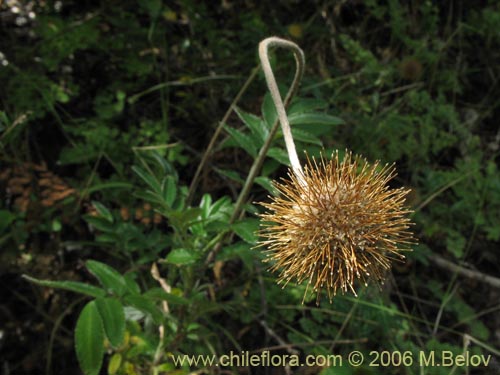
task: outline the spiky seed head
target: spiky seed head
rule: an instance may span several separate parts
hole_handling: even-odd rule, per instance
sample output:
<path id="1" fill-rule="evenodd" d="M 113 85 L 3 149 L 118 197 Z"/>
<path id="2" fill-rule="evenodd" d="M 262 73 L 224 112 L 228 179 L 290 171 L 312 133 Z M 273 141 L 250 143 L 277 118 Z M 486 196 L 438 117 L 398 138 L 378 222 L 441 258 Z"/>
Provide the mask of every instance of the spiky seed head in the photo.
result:
<path id="1" fill-rule="evenodd" d="M 356 278 L 366 285 L 371 280 L 382 283 L 393 259 L 404 259 L 402 252 L 407 251 L 414 240 L 412 234 L 408 230 L 411 223 L 407 216 L 411 211 L 404 208 L 405 197 L 409 191 L 402 188 L 390 189 L 387 184 L 396 174 L 393 166 L 380 166 L 379 162 L 371 165 L 364 159 L 347 152 L 341 162 L 337 151 L 329 162 L 323 157 L 317 162 L 308 158 L 302 179 L 289 172 L 289 179 L 275 184 L 280 196 L 271 198 L 271 203 L 261 203 L 269 211 L 261 215 L 264 223 L 260 231 L 262 239 L 260 245 L 267 247 L 267 261 L 272 262 L 271 270 L 281 272 L 277 282 L 285 284 L 293 280 L 307 283 L 304 300 L 310 288 L 317 293 L 317 302 L 319 301 L 321 290 L 325 288 L 331 303 L 338 290 L 343 294 L 350 291 L 356 295 L 355 282 Z"/>

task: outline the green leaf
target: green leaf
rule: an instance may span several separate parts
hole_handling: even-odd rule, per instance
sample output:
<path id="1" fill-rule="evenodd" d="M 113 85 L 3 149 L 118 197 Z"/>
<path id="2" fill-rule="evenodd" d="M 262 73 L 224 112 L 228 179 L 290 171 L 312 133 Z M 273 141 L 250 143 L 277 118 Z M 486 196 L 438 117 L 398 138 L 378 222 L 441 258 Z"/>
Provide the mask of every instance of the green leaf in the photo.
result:
<path id="1" fill-rule="evenodd" d="M 118 371 L 121 366 L 122 361 L 122 357 L 121 353 L 114 353 L 111 358 L 108 365 L 108 375 L 115 375 Z"/>
<path id="2" fill-rule="evenodd" d="M 111 223 L 105 219 L 101 217 L 97 217 L 89 215 L 84 215 L 84 219 L 91 225 L 96 229 L 102 232 L 114 232 L 115 228 L 115 226 Z"/>
<path id="3" fill-rule="evenodd" d="M 83 309 L 77 321 L 75 332 L 75 347 L 78 360 L 81 368 L 86 375 L 98 375 L 101 369 L 104 353 L 104 332 L 102 320 L 97 308 L 95 301 L 90 301 Z"/>
<path id="4" fill-rule="evenodd" d="M 277 193 L 277 189 L 274 186 L 272 180 L 267 177 L 261 176 L 255 178 L 255 182 L 261 186 L 269 192 L 274 195 L 278 194 Z"/>
<path id="5" fill-rule="evenodd" d="M 114 348 L 119 347 L 123 342 L 125 331 L 125 318 L 124 309 L 120 301 L 114 298 L 97 298 L 95 301 L 103 323 L 104 330 L 109 341 Z"/>
<path id="6" fill-rule="evenodd" d="M 303 113 L 310 112 L 320 109 L 324 109 L 329 105 L 326 101 L 318 99 L 302 98 L 303 99 L 298 99 L 293 102 L 290 107 L 287 114 L 292 115 Z"/>
<path id="7" fill-rule="evenodd" d="M 67 290 L 90 296 L 95 298 L 100 297 L 104 297 L 107 293 L 102 289 L 94 286 L 79 282 L 69 281 L 58 281 L 42 280 L 31 277 L 27 275 L 22 275 L 22 278 L 26 279 L 26 280 L 35 284 L 47 287 L 60 289 Z"/>
<path id="8" fill-rule="evenodd" d="M 168 207 L 172 207 L 175 201 L 175 199 L 177 195 L 177 186 L 176 179 L 172 176 L 168 175 L 170 176 L 167 176 L 163 179 L 162 184 L 163 198 Z"/>
<path id="9" fill-rule="evenodd" d="M 292 114 L 288 117 L 290 125 L 340 125 L 345 123 L 341 118 L 334 116 L 326 114 L 320 113 L 295 113 L 297 114 Z"/>
<path id="10" fill-rule="evenodd" d="M 170 263 L 177 265 L 185 265 L 194 263 L 198 258 L 194 253 L 194 252 L 184 248 L 177 248 L 179 249 L 174 249 L 167 255 L 166 260 L 169 264 Z"/>
<path id="11" fill-rule="evenodd" d="M 124 275 L 125 283 L 126 281 L 128 291 L 135 294 L 140 294 L 140 288 L 134 278 L 134 274 L 132 273 L 128 273 Z"/>
<path id="12" fill-rule="evenodd" d="M 238 130 L 225 125 L 224 127 L 226 130 L 237 144 L 239 146 L 249 154 L 253 157 L 256 157 L 257 153 L 257 147 L 251 137 L 245 134 Z"/>
<path id="13" fill-rule="evenodd" d="M 121 274 L 117 271 L 109 266 L 103 263 L 91 260 L 86 261 L 86 266 L 91 273 L 98 279 L 101 284 L 108 292 L 112 292 L 118 296 L 122 296 L 126 290 L 127 286 L 125 280 Z"/>
<path id="14" fill-rule="evenodd" d="M 217 171 L 216 172 L 230 179 L 242 184 L 243 185 L 244 183 L 244 181 L 241 177 L 238 172 L 231 170 L 220 169 L 218 168 L 213 168 Z"/>
<path id="15" fill-rule="evenodd" d="M 200 207 L 202 211 L 202 215 L 203 219 L 205 219 L 209 217 L 211 204 L 212 204 L 212 200 L 211 195 L 206 193 L 206 194 L 203 195 L 200 203 Z"/>
<path id="16" fill-rule="evenodd" d="M 166 293 L 163 289 L 159 288 L 150 288 L 144 295 L 145 297 L 159 301 L 166 301 L 170 304 L 175 305 L 186 305 L 191 304 L 189 300 L 181 296 L 176 295 L 172 293 Z"/>
<path id="17" fill-rule="evenodd" d="M 292 134 L 294 138 L 296 141 L 300 141 L 311 144 L 315 144 L 322 147 L 322 143 L 320 139 L 316 136 L 308 132 L 298 128 L 292 127 L 291 130 L 292 130 Z"/>
<path id="18" fill-rule="evenodd" d="M 263 143 L 269 135 L 269 130 L 263 120 L 253 114 L 247 113 L 237 108 L 236 107 L 235 111 L 238 116 L 244 124 L 248 126 L 252 133 L 258 136 Z"/>
<path id="19" fill-rule="evenodd" d="M 283 149 L 275 147 L 271 147 L 268 151 L 267 155 L 272 158 L 276 160 L 282 164 L 290 167 L 290 163 L 288 155 Z"/>
<path id="20" fill-rule="evenodd" d="M 110 223 L 113 223 L 113 217 L 111 213 L 104 205 L 99 202 L 95 201 L 92 201 L 92 204 L 97 211 L 100 216 Z"/>
<path id="21" fill-rule="evenodd" d="M 132 169 L 154 192 L 158 194 L 161 192 L 161 188 L 160 184 L 156 178 L 148 172 L 140 167 L 136 166 L 132 166 Z"/>
<path id="22" fill-rule="evenodd" d="M 236 234 L 246 242 L 252 244 L 256 244 L 258 238 L 256 232 L 259 230 L 260 220 L 256 219 L 248 219 L 248 218 L 244 220 L 233 224 L 232 227 Z"/>
<path id="23" fill-rule="evenodd" d="M 155 324 L 160 324 L 163 319 L 163 315 L 157 306 L 149 299 L 139 295 L 126 295 L 124 299 L 125 304 L 129 305 L 141 311 L 146 314 L 151 316 Z"/>
<path id="24" fill-rule="evenodd" d="M 8 228 L 11 223 L 16 219 L 16 215 L 7 210 L 0 210 L 0 233 L 1 233 L 7 228 Z"/>
<path id="25" fill-rule="evenodd" d="M 222 261 L 227 261 L 231 259 L 240 258 L 248 269 L 252 269 L 254 262 L 256 257 L 262 256 L 262 252 L 255 251 L 250 244 L 243 241 L 239 241 L 235 243 L 224 247 L 223 247 L 221 251 L 217 254 L 216 259 Z"/>
<path id="26" fill-rule="evenodd" d="M 271 95 L 267 93 L 264 98 L 261 110 L 263 117 L 268 128 L 270 130 L 272 126 L 276 120 L 278 116 L 277 115 L 276 109 L 273 102 Z"/>

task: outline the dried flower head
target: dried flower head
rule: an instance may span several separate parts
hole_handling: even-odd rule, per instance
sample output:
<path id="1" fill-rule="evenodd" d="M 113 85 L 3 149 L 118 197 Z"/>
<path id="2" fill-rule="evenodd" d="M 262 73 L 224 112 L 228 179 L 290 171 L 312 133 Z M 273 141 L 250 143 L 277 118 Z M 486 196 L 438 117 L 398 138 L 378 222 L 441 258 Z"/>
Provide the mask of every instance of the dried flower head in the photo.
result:
<path id="1" fill-rule="evenodd" d="M 307 166 L 303 169 L 298 158 L 289 122 L 269 60 L 268 49 L 272 46 L 287 48 L 293 51 L 297 65 L 297 71 L 286 101 L 294 91 L 303 71 L 304 61 L 303 52 L 295 43 L 275 37 L 270 37 L 259 43 L 259 55 L 267 84 L 279 118 L 291 166 L 290 179 L 275 185 L 282 196 L 273 198 L 271 203 L 262 203 L 270 211 L 260 216 L 268 223 L 261 231 L 262 245 L 268 248 L 268 260 L 274 262 L 270 269 L 281 271 L 278 282 L 287 283 L 295 279 L 298 283 L 307 282 L 305 297 L 310 287 L 316 293 L 318 303 L 321 290 L 325 288 L 331 302 L 339 289 L 344 293 L 350 290 L 355 294 L 355 279 L 367 284 L 370 279 L 383 283 L 386 271 L 391 267 L 391 260 L 404 258 L 401 252 L 408 250 L 414 238 L 408 230 L 410 222 L 406 215 L 410 212 L 404 208 L 405 197 L 409 191 L 404 189 L 390 189 L 387 184 L 396 174 L 392 166 L 379 167 L 378 162 L 371 166 L 363 159 L 348 152 L 340 163 L 338 152 L 330 162 L 321 157 L 320 163 L 307 159 Z"/>
<path id="2" fill-rule="evenodd" d="M 322 289 L 326 289 L 330 302 L 339 289 L 342 293 L 351 291 L 356 295 L 354 280 L 358 279 L 366 285 L 370 279 L 382 283 L 391 264 L 391 260 L 404 258 L 401 252 L 406 250 L 413 241 L 412 235 L 408 230 L 410 223 L 404 204 L 405 198 L 409 191 L 404 189 L 390 189 L 387 184 L 396 174 L 392 166 L 369 165 L 366 160 L 347 152 L 341 162 L 336 152 L 330 162 L 323 158 L 318 162 L 308 159 L 302 176 L 295 173 L 289 173 L 290 179 L 275 184 L 281 196 L 272 198 L 272 203 L 262 203 L 269 211 L 261 215 L 265 222 L 260 234 L 264 239 L 261 244 L 267 246 L 268 260 L 273 262 L 271 270 L 280 270 L 278 282 L 286 284 L 295 279 L 298 283 L 307 282 L 305 298 L 309 289 L 317 293 L 317 302 Z"/>

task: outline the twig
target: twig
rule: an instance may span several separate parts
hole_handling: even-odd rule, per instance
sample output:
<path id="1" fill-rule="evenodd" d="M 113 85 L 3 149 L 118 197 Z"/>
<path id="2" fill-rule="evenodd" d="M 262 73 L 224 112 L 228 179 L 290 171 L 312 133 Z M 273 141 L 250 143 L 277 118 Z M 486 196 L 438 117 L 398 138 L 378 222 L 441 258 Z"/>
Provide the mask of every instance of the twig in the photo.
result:
<path id="1" fill-rule="evenodd" d="M 289 123 L 286 113 L 285 106 L 282 100 L 276 80 L 269 61 L 268 51 L 271 46 L 285 47 L 292 50 L 295 56 L 297 67 L 297 73 L 304 70 L 305 58 L 303 52 L 295 43 L 275 37 L 271 37 L 262 41 L 259 46 L 259 56 L 261 61 L 262 67 L 271 96 L 273 100 L 282 129 L 288 154 L 292 169 L 299 181 L 303 180 L 303 172 L 300 162 L 298 158 Z"/>
<path id="2" fill-rule="evenodd" d="M 461 275 L 470 279 L 473 279 L 487 284 L 495 288 L 500 289 L 500 278 L 484 274 L 478 271 L 473 270 L 465 268 L 450 261 L 440 256 L 435 254 L 429 255 L 429 259 L 437 265 L 442 268 Z"/>
<path id="3" fill-rule="evenodd" d="M 228 109 L 220 122 L 211 139 L 198 166 L 189 188 L 188 193 L 186 200 L 186 204 L 190 205 L 200 177 L 202 171 L 206 164 L 209 157 L 210 157 L 216 141 L 219 135 L 223 128 L 224 124 L 226 124 L 229 117 L 239 101 L 248 88 L 251 83 L 255 78 L 259 70 L 260 66 L 253 69 L 250 75 L 230 105 Z"/>
<path id="4" fill-rule="evenodd" d="M 298 350 L 293 348 L 293 345 L 287 344 L 272 328 L 268 326 L 266 321 L 262 319 L 259 319 L 259 323 L 264 329 L 268 335 L 275 339 L 278 344 L 289 353 L 292 354 L 298 355 L 299 351 Z"/>

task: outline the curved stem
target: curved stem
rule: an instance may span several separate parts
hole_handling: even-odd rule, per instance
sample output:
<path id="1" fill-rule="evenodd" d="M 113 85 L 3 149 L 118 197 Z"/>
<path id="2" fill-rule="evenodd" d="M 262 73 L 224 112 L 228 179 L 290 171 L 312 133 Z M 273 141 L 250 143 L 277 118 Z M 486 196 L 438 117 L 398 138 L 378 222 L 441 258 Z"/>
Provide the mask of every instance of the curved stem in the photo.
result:
<path id="1" fill-rule="evenodd" d="M 304 182 L 303 175 L 303 171 L 297 154 L 284 104 L 280 95 L 277 83 L 269 61 L 268 51 L 270 47 L 283 47 L 291 50 L 294 54 L 297 65 L 296 74 L 294 80 L 293 91 L 295 91 L 302 76 L 304 70 L 305 60 L 303 52 L 298 45 L 287 40 L 276 37 L 271 37 L 262 41 L 259 45 L 259 55 L 269 90 L 275 106 L 282 129 L 289 158 L 293 172 L 301 182 Z"/>
<path id="2" fill-rule="evenodd" d="M 293 142 L 285 110 L 298 88 L 304 72 L 305 59 L 302 50 L 294 43 L 276 37 L 272 37 L 266 39 L 259 44 L 259 55 L 263 51 L 262 65 L 269 85 L 266 71 L 270 72 L 270 76 L 274 84 L 274 96 L 277 92 L 277 101 L 272 97 L 278 112 L 278 109 L 281 104 L 281 111 L 285 118 L 285 124 L 283 128 L 288 127 L 288 135 L 287 150 L 291 139 L 292 151 L 295 155 L 295 166 L 294 171 L 299 179 L 299 181 L 303 181 L 302 171 Z M 268 47 L 274 45 L 291 49 L 294 54 L 296 62 L 296 70 L 294 78 L 283 103 L 277 87 L 276 81 L 269 62 L 268 53 Z M 279 117 L 272 126 L 266 140 L 260 150 L 250 169 L 242 189 L 236 201 L 234 210 L 229 220 L 229 224 L 233 224 L 240 215 L 243 207 L 253 183 L 261 168 L 280 123 L 284 124 Z M 219 241 L 207 257 L 205 263 L 206 265 L 212 262 L 221 247 L 221 242 Z M 273 90 L 270 89 L 273 95 Z"/>
<path id="3" fill-rule="evenodd" d="M 244 202 L 246 200 L 251 187 L 263 163 L 279 125 L 281 123 L 285 134 L 285 127 L 287 130 L 288 137 L 287 148 L 290 154 L 290 149 L 288 149 L 288 144 L 291 143 L 292 147 L 292 152 L 296 156 L 293 162 L 291 157 L 290 159 L 292 166 L 300 181 L 303 181 L 302 174 L 302 169 L 299 162 L 291 134 L 285 109 L 298 89 L 304 71 L 305 59 L 302 50 L 294 43 L 275 37 L 271 37 L 262 41 L 259 46 L 259 53 L 263 70 L 266 76 L 266 81 L 273 86 L 269 88 L 278 113 L 278 119 L 273 125 L 264 144 L 258 154 L 252 165 L 243 187 L 238 197 L 233 214 L 230 219 L 230 225 L 234 222 L 239 215 Z M 296 70 L 294 78 L 283 103 L 271 68 L 268 56 L 268 48 L 272 45 L 283 47 L 291 49 L 294 54 L 296 63 Z M 282 115 L 284 115 L 285 126 L 283 124 Z M 284 139 L 287 140 L 287 135 Z"/>

